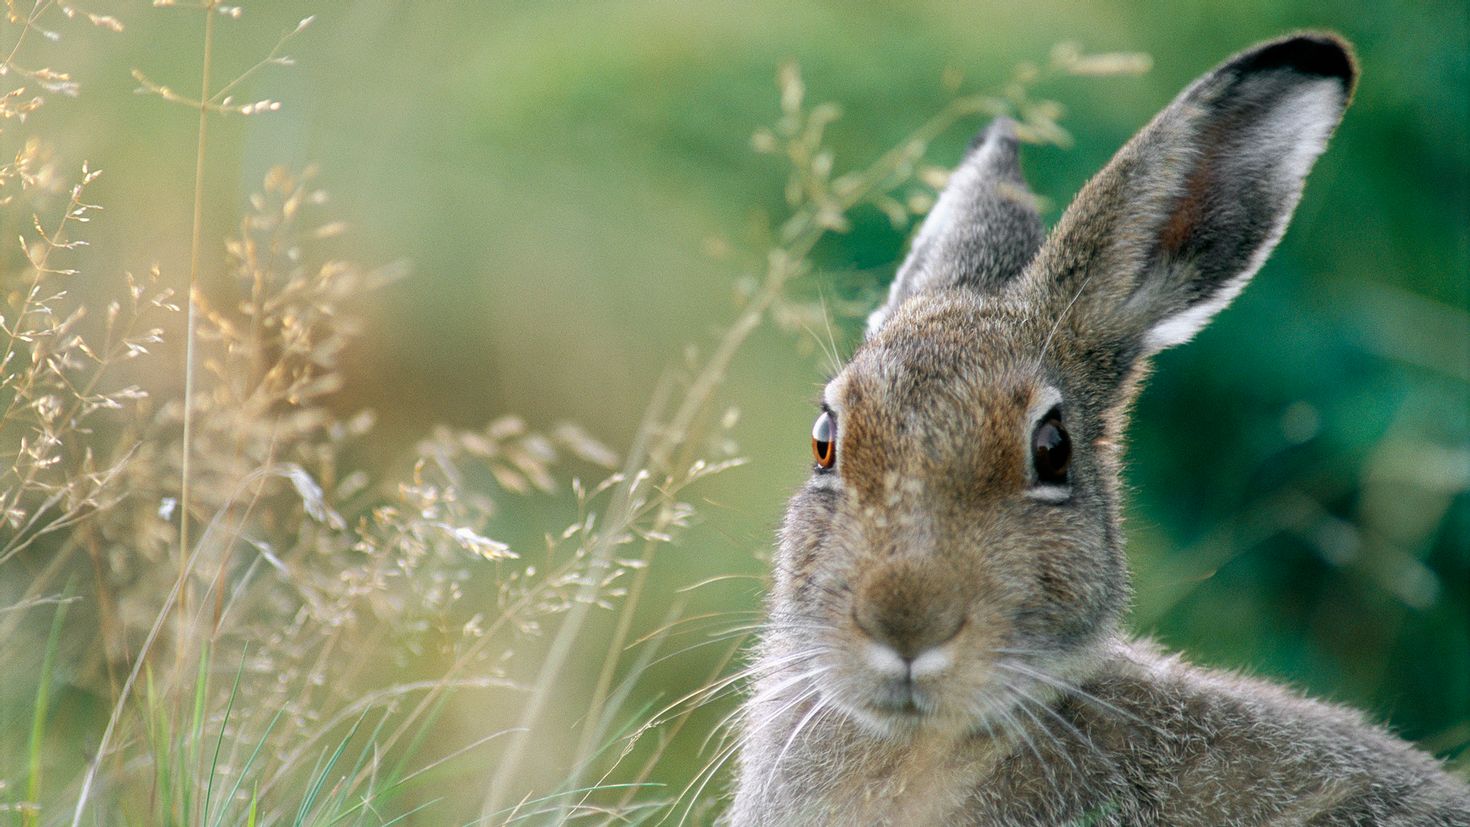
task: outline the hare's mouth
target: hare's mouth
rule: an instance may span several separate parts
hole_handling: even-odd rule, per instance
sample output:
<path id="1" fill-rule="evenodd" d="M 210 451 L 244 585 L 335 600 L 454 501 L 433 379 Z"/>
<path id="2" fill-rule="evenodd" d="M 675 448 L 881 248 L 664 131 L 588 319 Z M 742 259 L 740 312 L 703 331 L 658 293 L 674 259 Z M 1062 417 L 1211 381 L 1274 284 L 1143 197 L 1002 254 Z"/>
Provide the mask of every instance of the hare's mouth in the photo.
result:
<path id="1" fill-rule="evenodd" d="M 921 718 L 931 713 L 933 703 L 910 682 L 895 682 L 891 681 L 877 691 L 869 704 L 877 713 L 905 718 Z"/>
<path id="2" fill-rule="evenodd" d="M 875 734 L 890 737 L 912 732 L 942 717 L 935 693 L 909 680 L 879 678 L 867 680 L 834 698 L 838 706 L 846 710 L 850 717 Z"/>

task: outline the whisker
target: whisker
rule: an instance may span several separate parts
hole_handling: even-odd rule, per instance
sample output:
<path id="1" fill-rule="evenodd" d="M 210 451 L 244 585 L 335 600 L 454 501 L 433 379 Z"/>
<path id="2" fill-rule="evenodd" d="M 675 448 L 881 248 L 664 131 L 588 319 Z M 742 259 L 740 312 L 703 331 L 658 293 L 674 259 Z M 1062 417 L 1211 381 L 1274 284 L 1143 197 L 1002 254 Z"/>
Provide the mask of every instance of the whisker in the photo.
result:
<path id="1" fill-rule="evenodd" d="M 777 696 L 785 689 L 794 684 L 830 671 L 832 667 L 828 666 L 818 666 L 786 679 L 774 686 L 757 692 L 753 697 L 752 701 L 760 701 L 772 696 Z"/>
<path id="2" fill-rule="evenodd" d="M 1051 686 L 1088 704 L 1119 716 L 1156 734 L 1165 734 L 1157 725 L 1101 698 L 1073 683 L 1036 668 L 1031 668 L 1017 662 L 997 661 L 997 665 L 1017 672 Z"/>
<path id="3" fill-rule="evenodd" d="M 1046 650 L 1023 648 L 1009 647 L 994 647 L 989 650 L 991 653 L 1024 656 L 1033 656 L 1054 654 Z"/>
<path id="4" fill-rule="evenodd" d="M 1043 671 L 1014 662 L 996 661 L 995 666 L 1015 672 L 1049 685 L 1067 694 L 1071 694 L 1089 703 L 1151 729 L 1156 729 L 1153 725 L 1134 714 L 1100 698 L 1072 683 Z"/>
<path id="5" fill-rule="evenodd" d="M 1054 750 L 1068 765 L 1078 778 L 1082 775 L 1080 768 L 1073 760 L 1061 741 L 1041 719 L 1028 706 L 1035 705 L 1059 720 L 1066 726 L 1081 736 L 1080 732 L 1058 714 L 1017 687 L 1002 683 L 1001 688 L 1016 698 L 1015 708 L 1034 722 L 1039 732 L 1048 738 Z M 1089 739 L 1083 739 L 1090 748 L 1097 750 Z"/>
<path id="6" fill-rule="evenodd" d="M 1092 277 L 1098 269 L 1093 267 L 1086 275 L 1072 298 L 1052 326 L 1044 342 L 1036 362 L 1037 369 L 1041 366 L 1048 352 L 1054 337 L 1076 303 L 1085 290 Z"/>
<path id="7" fill-rule="evenodd" d="M 711 740 L 717 737 L 729 737 L 734 730 L 732 725 L 735 720 L 742 717 L 748 712 L 743 703 L 721 718 L 702 741 L 696 754 L 703 754 L 709 747 Z"/>
<path id="8" fill-rule="evenodd" d="M 682 630 L 676 633 L 672 631 L 678 627 L 715 619 L 743 615 L 757 615 L 759 610 L 733 610 L 729 611 L 713 612 L 695 616 L 682 618 L 663 625 L 632 641 L 625 646 L 625 652 L 667 633 L 672 634 L 684 634 L 693 630 Z"/>
<path id="9" fill-rule="evenodd" d="M 1033 754 L 1040 768 L 1044 770 L 1047 764 L 1025 729 L 1007 710 L 1003 705 L 987 702 L 986 711 L 992 714 L 1000 716 L 1003 727 Z"/>
<path id="10" fill-rule="evenodd" d="M 819 666 L 784 679 L 778 685 L 766 689 L 756 694 L 750 701 L 755 702 L 772 695 L 778 695 L 789 686 L 814 678 L 829 671 L 830 667 Z M 701 706 L 714 700 L 732 690 L 733 685 L 727 685 L 716 694 L 700 700 Z M 727 715 L 720 723 L 721 728 L 731 718 L 745 711 L 743 705 Z M 718 726 L 705 740 L 700 749 L 701 753 L 708 743 L 709 737 L 719 731 Z M 784 708 L 776 713 L 783 712 Z"/>
<path id="11" fill-rule="evenodd" d="M 680 820 L 681 825 L 687 820 L 699 796 L 712 778 L 737 750 L 748 744 L 750 738 L 754 733 L 778 720 L 785 711 L 817 693 L 819 689 L 814 686 L 796 697 L 752 729 L 747 731 L 716 755 L 689 783 L 675 800 L 672 807 L 677 808 L 679 802 L 694 787 L 694 793 Z"/>
<path id="12" fill-rule="evenodd" d="M 678 808 L 679 803 L 691 790 L 695 791 L 679 822 L 681 826 L 686 823 L 699 796 L 709 781 L 735 753 L 744 743 L 739 739 L 730 744 L 708 762 L 683 789 L 670 805 L 670 811 L 657 823 L 662 824 L 668 820 Z"/>
<path id="13" fill-rule="evenodd" d="M 827 703 L 827 697 L 818 697 L 811 709 L 798 723 L 784 744 L 761 787 L 762 795 L 768 791 L 785 756 L 805 728 L 825 707 Z"/>
<path id="14" fill-rule="evenodd" d="M 707 639 L 678 649 L 650 661 L 642 668 L 645 670 L 662 662 L 698 649 L 707 646 L 719 643 L 750 634 L 749 631 L 739 630 L 712 635 Z"/>
<path id="15" fill-rule="evenodd" d="M 767 672 L 772 672 L 792 663 L 824 654 L 827 650 L 805 650 L 788 654 L 772 660 L 759 663 L 718 679 L 677 699 L 650 717 L 649 722 L 641 729 L 647 729 L 662 723 L 662 718 L 680 706 L 702 696 L 706 696 L 699 703 L 703 703 L 739 681 Z"/>
<path id="16" fill-rule="evenodd" d="M 825 289 L 819 286 L 819 296 L 823 312 L 822 317 L 826 332 L 831 354 L 831 368 L 834 375 L 842 370 L 842 361 L 831 323 L 831 314 L 827 306 L 825 294 Z"/>

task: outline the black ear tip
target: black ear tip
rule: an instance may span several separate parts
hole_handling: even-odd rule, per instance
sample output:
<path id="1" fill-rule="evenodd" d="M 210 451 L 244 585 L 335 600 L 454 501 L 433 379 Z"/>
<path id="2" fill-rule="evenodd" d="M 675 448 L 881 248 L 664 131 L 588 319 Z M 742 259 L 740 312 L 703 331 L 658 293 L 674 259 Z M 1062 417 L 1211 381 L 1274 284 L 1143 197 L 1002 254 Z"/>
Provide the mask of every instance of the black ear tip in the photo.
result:
<path id="1" fill-rule="evenodd" d="M 1358 72 L 1351 44 L 1337 34 L 1328 32 L 1303 32 L 1256 48 L 1241 56 L 1236 67 L 1243 74 L 1281 69 L 1286 69 L 1305 75 L 1339 80 L 1347 91 L 1351 91 L 1355 84 Z"/>
<path id="2" fill-rule="evenodd" d="M 998 141 L 1012 148 L 1016 147 L 1018 142 L 1014 120 L 1004 116 L 998 116 L 974 136 L 967 147 L 965 153 L 967 157 L 991 141 Z"/>

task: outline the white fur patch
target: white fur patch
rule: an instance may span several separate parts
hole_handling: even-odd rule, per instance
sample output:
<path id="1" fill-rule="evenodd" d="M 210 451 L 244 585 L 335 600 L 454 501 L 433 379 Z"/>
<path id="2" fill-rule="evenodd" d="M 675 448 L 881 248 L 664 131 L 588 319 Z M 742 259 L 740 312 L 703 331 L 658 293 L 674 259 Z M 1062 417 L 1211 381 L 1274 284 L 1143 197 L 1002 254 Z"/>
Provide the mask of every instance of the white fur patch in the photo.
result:
<path id="1" fill-rule="evenodd" d="M 842 421 L 840 416 L 842 408 L 841 401 L 845 391 L 847 382 L 847 376 L 845 372 L 831 380 L 823 389 L 822 398 L 823 403 L 838 416 L 839 429 Z"/>
<path id="2" fill-rule="evenodd" d="M 836 491 L 841 489 L 839 474 L 831 473 L 812 474 L 809 484 L 814 490 L 829 491 Z"/>
<path id="3" fill-rule="evenodd" d="M 916 681 L 944 672 L 952 665 L 953 660 L 948 651 L 942 647 L 933 647 L 919 654 L 912 662 L 910 666 L 910 673 Z"/>
<path id="4" fill-rule="evenodd" d="M 1053 408 L 1059 406 L 1063 400 L 1059 389 L 1053 386 L 1045 385 L 1036 389 L 1028 409 L 1027 421 L 1028 429 L 1024 435 L 1026 451 L 1029 456 L 1031 435 L 1040 419 Z"/>
<path id="5" fill-rule="evenodd" d="M 864 659 L 869 667 L 875 672 L 882 676 L 890 678 L 902 678 L 905 674 L 908 667 L 903 658 L 892 647 L 870 640 L 864 647 Z"/>
<path id="6" fill-rule="evenodd" d="M 886 678 L 901 679 L 907 674 L 915 680 L 920 680 L 940 674 L 950 668 L 954 662 L 953 657 L 944 645 L 932 647 L 923 651 L 910 662 L 888 645 L 874 641 L 868 641 L 863 649 L 864 660 L 875 673 Z"/>
<path id="7" fill-rule="evenodd" d="M 1025 492 L 1026 498 L 1049 503 L 1060 503 L 1065 502 L 1071 497 L 1071 489 L 1069 485 L 1051 484 L 1035 484 Z"/>

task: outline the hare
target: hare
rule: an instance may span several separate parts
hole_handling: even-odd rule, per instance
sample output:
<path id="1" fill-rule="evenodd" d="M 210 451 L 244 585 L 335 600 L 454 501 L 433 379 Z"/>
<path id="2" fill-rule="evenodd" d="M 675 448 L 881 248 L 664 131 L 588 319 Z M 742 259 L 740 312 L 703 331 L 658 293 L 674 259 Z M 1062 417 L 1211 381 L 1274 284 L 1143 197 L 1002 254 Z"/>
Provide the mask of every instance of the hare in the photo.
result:
<path id="1" fill-rule="evenodd" d="M 865 342 L 825 389 L 814 432 L 814 474 L 792 499 L 783 525 L 751 694 L 742 708 L 738 780 L 726 821 L 736 825 L 858 824 L 1115 825 L 1367 824 L 1470 825 L 1470 786 L 1358 713 L 1248 677 L 1196 667 L 1124 632 L 1122 620 L 1130 593 L 1120 520 L 1120 451 L 1128 410 L 1155 352 L 1186 341 L 1243 288 L 1281 237 L 1308 174 L 1350 101 L 1357 72 L 1348 44 L 1333 34 L 1303 33 L 1238 53 L 1188 87 L 1093 178 L 1047 237 L 1020 175 L 1013 127 L 999 120 L 978 136 L 919 231 L 884 305 L 869 318 Z"/>

